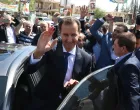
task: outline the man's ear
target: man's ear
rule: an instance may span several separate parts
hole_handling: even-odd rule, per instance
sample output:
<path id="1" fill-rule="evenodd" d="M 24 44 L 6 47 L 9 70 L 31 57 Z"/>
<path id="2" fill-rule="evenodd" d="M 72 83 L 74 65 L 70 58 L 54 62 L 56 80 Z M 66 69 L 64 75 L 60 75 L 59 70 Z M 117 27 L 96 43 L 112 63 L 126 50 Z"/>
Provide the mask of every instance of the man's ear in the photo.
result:
<path id="1" fill-rule="evenodd" d="M 127 52 L 125 51 L 128 51 L 126 47 L 127 46 L 123 46 L 122 48 L 122 52 L 125 53 Z"/>

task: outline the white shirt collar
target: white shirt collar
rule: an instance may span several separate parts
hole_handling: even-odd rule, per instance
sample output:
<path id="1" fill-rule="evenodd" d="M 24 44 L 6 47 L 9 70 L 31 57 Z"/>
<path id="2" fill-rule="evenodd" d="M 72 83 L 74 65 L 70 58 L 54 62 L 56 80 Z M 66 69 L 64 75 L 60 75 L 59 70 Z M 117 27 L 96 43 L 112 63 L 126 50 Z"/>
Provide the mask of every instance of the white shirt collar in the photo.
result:
<path id="1" fill-rule="evenodd" d="M 69 53 L 75 56 L 76 54 L 76 44 L 75 46 Z M 62 44 L 63 50 L 63 52 L 67 52 L 64 46 Z"/>

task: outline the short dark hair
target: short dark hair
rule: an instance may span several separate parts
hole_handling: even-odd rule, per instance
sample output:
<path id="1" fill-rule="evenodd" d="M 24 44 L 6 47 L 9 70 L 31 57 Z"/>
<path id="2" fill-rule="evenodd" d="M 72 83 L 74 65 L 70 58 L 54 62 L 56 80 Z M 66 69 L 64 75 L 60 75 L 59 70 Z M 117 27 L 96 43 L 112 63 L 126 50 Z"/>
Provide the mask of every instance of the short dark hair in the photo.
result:
<path id="1" fill-rule="evenodd" d="M 122 32 L 128 32 L 128 27 L 126 25 L 122 24 L 119 24 L 116 26 L 121 27 L 125 30 Z"/>
<path id="2" fill-rule="evenodd" d="M 71 24 L 76 23 L 78 26 L 78 31 L 80 34 L 81 30 L 81 25 L 78 19 L 71 17 L 66 17 L 62 19 L 59 24 L 59 30 L 61 33 L 62 24 L 69 25 L 73 25 Z"/>
<path id="3" fill-rule="evenodd" d="M 124 32 L 120 34 L 119 34 L 116 39 L 118 39 L 118 44 L 120 47 L 125 46 L 128 52 L 133 52 L 135 48 L 136 44 L 136 38 L 134 34 L 130 32 Z"/>

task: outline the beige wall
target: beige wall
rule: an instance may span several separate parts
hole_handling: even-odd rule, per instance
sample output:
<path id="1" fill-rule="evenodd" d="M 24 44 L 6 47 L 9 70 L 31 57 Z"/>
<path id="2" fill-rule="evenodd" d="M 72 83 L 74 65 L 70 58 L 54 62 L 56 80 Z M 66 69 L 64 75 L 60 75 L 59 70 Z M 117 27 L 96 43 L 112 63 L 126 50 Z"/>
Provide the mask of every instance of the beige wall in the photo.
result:
<path id="1" fill-rule="evenodd" d="M 35 8 L 36 6 L 36 11 L 38 11 L 38 8 L 40 12 L 44 12 L 47 11 L 45 12 L 51 11 L 49 12 L 53 11 L 51 12 L 58 11 L 59 11 L 59 2 L 44 2 L 44 0 L 41 1 L 41 0 L 37 2 L 36 3 Z M 42 3 L 42 1 L 43 1 L 43 2 Z"/>

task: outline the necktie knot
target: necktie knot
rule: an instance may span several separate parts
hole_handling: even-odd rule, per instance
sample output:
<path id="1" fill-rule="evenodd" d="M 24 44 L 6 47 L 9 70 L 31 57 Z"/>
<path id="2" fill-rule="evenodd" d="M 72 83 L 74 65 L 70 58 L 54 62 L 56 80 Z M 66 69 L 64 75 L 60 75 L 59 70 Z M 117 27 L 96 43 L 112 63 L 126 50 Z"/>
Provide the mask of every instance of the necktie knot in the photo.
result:
<path id="1" fill-rule="evenodd" d="M 64 52 L 64 57 L 67 58 L 71 55 L 70 53 L 66 52 Z"/>

